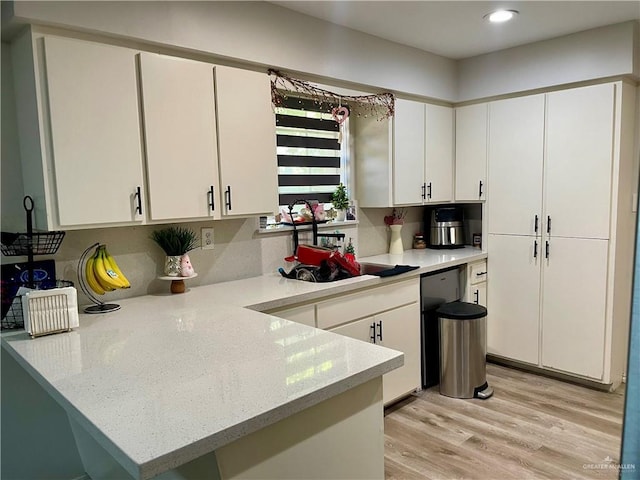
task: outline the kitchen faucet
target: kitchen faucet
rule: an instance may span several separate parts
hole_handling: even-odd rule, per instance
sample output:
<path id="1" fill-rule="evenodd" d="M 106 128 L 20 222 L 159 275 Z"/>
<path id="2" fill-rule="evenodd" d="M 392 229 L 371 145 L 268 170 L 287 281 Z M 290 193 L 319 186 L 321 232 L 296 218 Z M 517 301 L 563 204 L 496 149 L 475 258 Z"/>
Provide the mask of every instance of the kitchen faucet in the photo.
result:
<path id="1" fill-rule="evenodd" d="M 318 238 L 335 238 L 340 240 L 344 240 L 346 234 L 342 233 L 318 233 L 318 223 L 316 218 L 314 209 L 307 199 L 297 199 L 288 205 L 289 213 L 293 227 L 294 256 L 296 254 L 299 243 L 298 231 L 293 216 L 293 207 L 298 204 L 306 205 L 311 213 L 312 221 L 313 243 L 314 247 L 318 245 Z"/>

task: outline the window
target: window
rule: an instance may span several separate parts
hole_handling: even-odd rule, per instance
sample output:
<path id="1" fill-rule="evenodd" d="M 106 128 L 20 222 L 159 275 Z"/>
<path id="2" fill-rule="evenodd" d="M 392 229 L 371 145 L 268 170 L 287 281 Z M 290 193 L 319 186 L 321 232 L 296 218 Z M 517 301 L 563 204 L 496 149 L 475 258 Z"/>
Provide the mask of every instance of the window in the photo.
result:
<path id="1" fill-rule="evenodd" d="M 346 138 L 339 144 L 340 127 L 330 112 L 312 100 L 289 96 L 282 106 L 276 107 L 276 122 L 279 202 L 280 206 L 286 206 L 298 199 L 315 200 L 321 203 L 330 203 L 332 194 L 340 182 L 344 182 L 345 152 Z"/>

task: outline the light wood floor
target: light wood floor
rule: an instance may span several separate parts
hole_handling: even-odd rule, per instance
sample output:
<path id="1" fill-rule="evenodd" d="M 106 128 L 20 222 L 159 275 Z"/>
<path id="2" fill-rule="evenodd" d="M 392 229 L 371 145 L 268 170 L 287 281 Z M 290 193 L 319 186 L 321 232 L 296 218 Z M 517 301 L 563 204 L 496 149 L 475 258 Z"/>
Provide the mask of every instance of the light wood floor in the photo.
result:
<path id="1" fill-rule="evenodd" d="M 436 479 L 502 480 L 547 479 L 618 479 L 618 473 L 615 466 L 619 461 L 624 401 L 623 386 L 613 393 L 601 392 L 561 381 L 492 364 L 487 364 L 487 380 L 494 390 L 494 396 L 487 400 L 469 399 L 454 399 L 440 395 L 436 386 L 408 398 L 388 408 L 385 414 L 385 474 L 387 480 Z"/>

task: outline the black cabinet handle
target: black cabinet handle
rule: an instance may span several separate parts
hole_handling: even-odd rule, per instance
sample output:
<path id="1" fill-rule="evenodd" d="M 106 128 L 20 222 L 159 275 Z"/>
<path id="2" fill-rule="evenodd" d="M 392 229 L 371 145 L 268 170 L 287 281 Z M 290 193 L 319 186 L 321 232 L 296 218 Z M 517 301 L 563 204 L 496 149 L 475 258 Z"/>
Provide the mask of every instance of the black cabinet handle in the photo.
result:
<path id="1" fill-rule="evenodd" d="M 370 339 L 372 343 L 376 343 L 376 326 L 375 322 L 370 325 L 370 329 L 371 333 L 370 335 Z"/>
<path id="2" fill-rule="evenodd" d="M 539 223 L 539 218 L 537 214 L 535 215 L 534 228 L 534 233 L 538 233 Z"/>
<path id="3" fill-rule="evenodd" d="M 537 240 L 534 240 L 534 250 L 533 257 L 536 258 L 537 258 L 538 250 L 538 245 Z"/>
<path id="4" fill-rule="evenodd" d="M 480 277 L 487 274 L 487 272 L 485 271 L 483 272 L 478 272 L 476 273 L 476 277 Z"/>
<path id="5" fill-rule="evenodd" d="M 212 184 L 208 193 L 209 199 L 209 206 L 213 212 L 215 210 L 214 191 L 214 187 Z"/>
<path id="6" fill-rule="evenodd" d="M 481 181 L 479 181 L 479 197 L 482 197 L 483 193 L 483 182 Z"/>
<path id="7" fill-rule="evenodd" d="M 424 200 L 426 197 L 426 185 L 424 182 L 421 187 L 421 198 Z"/>
<path id="8" fill-rule="evenodd" d="M 429 182 L 428 187 L 428 191 L 427 195 L 430 200 L 432 197 L 432 184 L 433 183 Z"/>
<path id="9" fill-rule="evenodd" d="M 378 330 L 377 337 L 381 342 L 383 341 L 382 330 L 382 320 L 378 322 L 377 327 L 378 325 Z"/>
<path id="10" fill-rule="evenodd" d="M 142 209 L 141 192 L 141 188 L 139 185 L 136 189 L 136 192 L 134 196 L 136 199 L 137 204 L 135 210 L 137 214 L 142 215 Z"/>
<path id="11" fill-rule="evenodd" d="M 231 187 L 229 186 L 227 186 L 227 188 L 225 192 L 225 205 L 228 210 L 230 210 L 232 209 L 231 202 Z"/>
<path id="12" fill-rule="evenodd" d="M 479 290 L 476 289 L 474 293 L 475 300 L 474 301 L 475 304 L 479 304 Z"/>
<path id="13" fill-rule="evenodd" d="M 547 258 L 548 260 L 550 253 L 550 248 L 549 241 L 546 241 L 545 250 L 545 258 Z"/>
<path id="14" fill-rule="evenodd" d="M 549 216 L 547 216 L 547 234 L 550 234 L 551 232 L 551 217 Z"/>

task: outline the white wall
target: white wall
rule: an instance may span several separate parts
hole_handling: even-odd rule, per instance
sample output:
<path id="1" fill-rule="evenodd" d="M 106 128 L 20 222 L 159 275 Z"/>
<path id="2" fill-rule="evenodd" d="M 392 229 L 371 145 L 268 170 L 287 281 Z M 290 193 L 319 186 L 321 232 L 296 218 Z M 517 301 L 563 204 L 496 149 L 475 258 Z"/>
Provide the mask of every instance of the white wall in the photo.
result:
<path id="1" fill-rule="evenodd" d="M 1 98 L 0 102 L 1 110 L 1 151 L 0 176 L 1 184 L 0 188 L 1 198 L 0 202 L 1 214 L 1 225 L 2 231 L 17 231 L 25 226 L 25 215 L 22 209 L 23 202 L 22 171 L 20 160 L 20 153 L 16 120 L 16 107 L 11 69 L 11 51 L 8 44 L 3 42 L 1 53 L 2 70 L 1 83 Z"/>
<path id="2" fill-rule="evenodd" d="M 554 39 L 533 43 L 459 61 L 459 89 L 457 97 L 458 102 L 519 92 L 602 78 L 624 75 L 640 75 L 637 59 L 640 49 L 637 43 L 638 35 L 638 22 L 632 21 L 578 33 Z"/>
<path id="3" fill-rule="evenodd" d="M 18 2 L 13 3 L 15 16 L 20 20 L 37 24 L 68 28 L 171 46 L 295 72 L 302 72 L 319 81 L 331 79 L 451 101 L 456 98 L 456 61 L 413 48 L 404 46 L 306 16 L 266 2 L 184 2 L 180 1 L 122 2 L 46 2 Z"/>

